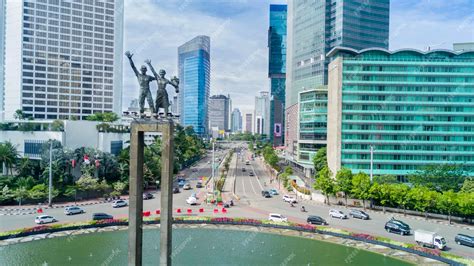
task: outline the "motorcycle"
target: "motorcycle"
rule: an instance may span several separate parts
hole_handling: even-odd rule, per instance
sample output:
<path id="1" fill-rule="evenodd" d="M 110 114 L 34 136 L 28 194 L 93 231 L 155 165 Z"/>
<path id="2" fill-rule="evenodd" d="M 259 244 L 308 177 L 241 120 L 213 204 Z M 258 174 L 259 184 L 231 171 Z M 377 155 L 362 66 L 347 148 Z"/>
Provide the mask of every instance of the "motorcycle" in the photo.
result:
<path id="1" fill-rule="evenodd" d="M 301 207 L 301 212 L 306 212 L 306 210 L 304 206 Z"/>

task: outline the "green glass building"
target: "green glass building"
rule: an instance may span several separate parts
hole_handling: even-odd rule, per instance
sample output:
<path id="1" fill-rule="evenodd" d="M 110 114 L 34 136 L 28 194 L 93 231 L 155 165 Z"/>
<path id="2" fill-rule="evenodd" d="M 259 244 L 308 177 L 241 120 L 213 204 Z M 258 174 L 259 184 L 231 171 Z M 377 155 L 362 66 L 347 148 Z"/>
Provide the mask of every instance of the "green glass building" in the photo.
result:
<path id="1" fill-rule="evenodd" d="M 370 172 L 370 145 L 374 146 L 373 161 L 373 175 L 389 174 L 402 177 L 431 164 L 463 164 L 469 175 L 474 175 L 474 51 L 456 52 L 445 50 L 434 50 L 425 52 L 409 49 L 390 51 L 378 48 L 359 50 L 337 47 L 327 54 L 333 60 L 329 66 L 328 105 L 328 164 L 333 173 L 344 166 L 355 172 Z"/>
<path id="2" fill-rule="evenodd" d="M 321 86 L 315 89 L 300 92 L 299 97 L 299 109 L 298 113 L 299 117 L 298 130 L 299 136 L 299 143 L 298 162 L 312 168 L 313 164 L 312 160 L 318 149 L 326 146 L 327 112 L 327 86 Z"/>

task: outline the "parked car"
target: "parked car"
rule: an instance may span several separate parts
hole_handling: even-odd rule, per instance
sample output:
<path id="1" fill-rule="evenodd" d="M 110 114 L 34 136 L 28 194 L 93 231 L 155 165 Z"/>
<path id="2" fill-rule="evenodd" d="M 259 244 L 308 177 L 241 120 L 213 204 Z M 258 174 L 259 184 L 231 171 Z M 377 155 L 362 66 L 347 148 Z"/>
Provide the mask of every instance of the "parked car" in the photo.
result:
<path id="1" fill-rule="evenodd" d="M 84 213 L 84 210 L 81 208 L 77 206 L 74 206 L 70 207 L 66 207 L 64 211 L 65 214 L 68 215 L 80 214 Z"/>
<path id="2" fill-rule="evenodd" d="M 187 183 L 183 185 L 183 190 L 188 190 L 192 189 L 191 185 L 188 183 Z"/>
<path id="3" fill-rule="evenodd" d="M 290 203 L 297 203 L 296 199 L 292 197 L 291 197 L 288 195 L 284 195 L 283 198 L 284 201 Z"/>
<path id="4" fill-rule="evenodd" d="M 248 159 L 245 164 L 248 165 L 250 165 L 250 163 Z"/>
<path id="5" fill-rule="evenodd" d="M 196 185 L 196 188 L 202 188 L 203 187 L 202 182 L 203 181 L 198 181 Z"/>
<path id="6" fill-rule="evenodd" d="M 422 246 L 426 246 L 430 248 L 438 248 L 439 250 L 443 250 L 446 246 L 446 242 L 445 238 L 438 234 L 434 232 L 432 232 L 421 230 L 415 230 L 414 233 L 415 242 L 419 245 Z"/>
<path id="7" fill-rule="evenodd" d="M 326 220 L 319 216 L 311 215 L 307 217 L 307 223 L 314 224 L 323 225 L 327 225 L 328 223 L 327 224 Z"/>
<path id="8" fill-rule="evenodd" d="M 35 223 L 38 224 L 52 223 L 57 221 L 54 217 L 47 215 L 40 215 L 35 218 Z"/>
<path id="9" fill-rule="evenodd" d="M 279 195 L 278 191 L 275 189 L 271 189 L 267 190 L 269 191 L 271 195 Z"/>
<path id="10" fill-rule="evenodd" d="M 192 197 L 188 197 L 186 200 L 186 203 L 191 205 L 195 205 L 197 204 L 197 200 L 196 198 L 191 196 Z"/>
<path id="11" fill-rule="evenodd" d="M 287 222 L 287 218 L 280 214 L 274 213 L 270 213 L 269 216 L 268 220 L 276 222 Z"/>
<path id="12" fill-rule="evenodd" d="M 269 191 L 265 190 L 264 189 L 261 193 L 263 197 L 267 198 L 271 198 L 272 197 Z"/>
<path id="13" fill-rule="evenodd" d="M 459 234 L 455 236 L 455 242 L 459 245 L 465 245 L 470 247 L 474 247 L 474 236 L 471 236 L 463 234 Z"/>
<path id="14" fill-rule="evenodd" d="M 185 181 L 184 180 L 180 180 L 179 182 L 178 180 L 178 185 L 179 187 L 183 187 L 185 185 Z"/>
<path id="15" fill-rule="evenodd" d="M 254 173 L 253 172 L 249 172 L 249 176 L 254 176 Z"/>
<path id="16" fill-rule="evenodd" d="M 397 233 L 401 235 L 409 235 L 411 232 L 410 226 L 402 221 L 401 220 L 397 220 L 393 218 L 392 219 L 388 221 L 385 225 L 385 230 L 388 232 L 393 233 Z"/>
<path id="17" fill-rule="evenodd" d="M 350 211 L 349 215 L 353 218 L 357 218 L 365 220 L 369 220 L 370 218 L 370 217 L 366 212 L 359 210 L 354 209 Z"/>
<path id="18" fill-rule="evenodd" d="M 128 205 L 126 201 L 122 200 L 117 200 L 112 203 L 112 207 L 115 208 L 124 207 Z"/>
<path id="19" fill-rule="evenodd" d="M 180 191 L 178 187 L 174 187 L 173 189 L 173 193 L 176 194 L 176 193 L 180 193 Z"/>
<path id="20" fill-rule="evenodd" d="M 105 213 L 95 213 L 92 215 L 92 219 L 95 220 L 102 220 L 113 219 L 113 216 Z"/>
<path id="21" fill-rule="evenodd" d="M 329 212 L 329 216 L 332 218 L 346 219 L 348 218 L 347 215 L 342 212 L 342 211 L 334 209 L 331 209 Z"/>
<path id="22" fill-rule="evenodd" d="M 144 193 L 143 195 L 143 199 L 145 200 L 152 199 L 154 198 L 153 194 L 146 192 L 148 193 Z"/>

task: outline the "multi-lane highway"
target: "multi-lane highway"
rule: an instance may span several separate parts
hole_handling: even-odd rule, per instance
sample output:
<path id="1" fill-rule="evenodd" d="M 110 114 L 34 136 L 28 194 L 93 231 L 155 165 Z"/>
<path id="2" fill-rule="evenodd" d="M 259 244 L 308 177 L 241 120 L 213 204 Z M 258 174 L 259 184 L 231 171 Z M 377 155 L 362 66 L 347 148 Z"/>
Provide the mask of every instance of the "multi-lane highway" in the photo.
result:
<path id="1" fill-rule="evenodd" d="M 369 212 L 371 219 L 367 220 L 351 219 L 342 220 L 330 218 L 328 214 L 331 208 L 339 209 L 346 213 L 350 211 L 342 206 L 328 206 L 310 201 L 299 201 L 294 208 L 282 200 L 282 194 L 268 198 L 262 197 L 261 193 L 262 189 L 278 188 L 278 183 L 270 183 L 270 179 L 260 158 L 250 161 L 250 165 L 246 165 L 246 161 L 251 156 L 247 150 L 241 153 L 235 153 L 230 165 L 229 175 L 223 195 L 224 200 L 234 199 L 235 206 L 228 209 L 226 214 L 212 212 L 217 207 L 203 203 L 207 191 L 205 187 L 198 190 L 195 186 L 200 176 L 210 177 L 211 173 L 210 154 L 190 169 L 184 171 L 187 181 L 191 183 L 192 189 L 174 195 L 173 203 L 174 215 L 179 216 L 186 215 L 186 209 L 192 209 L 192 215 L 242 217 L 266 219 L 269 213 L 279 213 L 287 216 L 290 221 L 305 223 L 308 215 L 318 215 L 327 220 L 330 226 L 351 231 L 386 237 L 399 241 L 410 243 L 415 243 L 413 235 L 407 236 L 402 236 L 386 232 L 384 228 L 384 223 L 391 218 L 392 214 L 384 214 L 380 212 Z M 474 258 L 473 248 L 457 245 L 454 241 L 455 235 L 459 233 L 473 235 L 474 231 L 464 228 L 440 223 L 430 220 L 417 219 L 409 216 L 405 217 L 395 217 L 410 225 L 412 229 L 422 229 L 435 232 L 445 237 L 448 243 L 448 251 L 465 257 Z M 83 207 L 85 214 L 70 216 L 65 216 L 62 209 L 47 209 L 46 214 L 52 215 L 61 222 L 85 221 L 91 219 L 91 214 L 95 212 L 105 212 L 119 218 L 128 216 L 128 207 L 113 209 L 110 204 L 98 204 Z M 33 226 L 35 214 L 16 216 L 0 216 L 0 230 L 4 231 Z M 159 208 L 160 204 L 159 192 L 154 192 L 155 198 L 144 202 L 144 210 L 153 212 Z M 185 201 L 193 192 L 199 196 L 200 205 L 193 206 L 187 205 Z M 218 151 L 215 156 L 222 159 L 227 151 Z M 307 212 L 303 213 L 300 209 L 301 205 L 305 206 Z M 180 215 L 176 211 L 179 207 L 183 210 Z M 200 208 L 204 208 L 204 213 L 197 213 Z M 251 171 L 254 175 L 250 176 Z"/>

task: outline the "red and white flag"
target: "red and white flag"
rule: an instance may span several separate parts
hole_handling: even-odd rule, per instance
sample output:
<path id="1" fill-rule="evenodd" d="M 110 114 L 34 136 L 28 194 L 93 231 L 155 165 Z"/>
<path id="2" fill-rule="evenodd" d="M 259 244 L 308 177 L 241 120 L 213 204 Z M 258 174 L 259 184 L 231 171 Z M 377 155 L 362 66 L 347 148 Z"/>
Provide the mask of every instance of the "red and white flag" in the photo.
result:
<path id="1" fill-rule="evenodd" d="M 89 156 L 88 155 L 84 155 L 84 163 L 86 164 L 90 164 Z"/>

